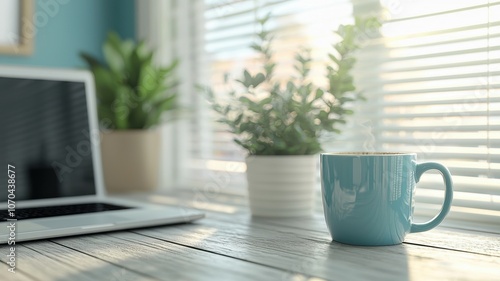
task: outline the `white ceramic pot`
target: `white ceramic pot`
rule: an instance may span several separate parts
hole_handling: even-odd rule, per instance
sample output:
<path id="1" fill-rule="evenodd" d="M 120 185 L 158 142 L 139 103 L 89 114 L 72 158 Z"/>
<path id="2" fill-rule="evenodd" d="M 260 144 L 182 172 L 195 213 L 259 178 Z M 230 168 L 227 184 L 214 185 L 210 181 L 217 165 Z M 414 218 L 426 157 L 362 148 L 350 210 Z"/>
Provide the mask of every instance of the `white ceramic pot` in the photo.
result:
<path id="1" fill-rule="evenodd" d="M 104 175 L 104 179 L 107 191 L 111 193 L 119 193 L 137 191 L 149 191 L 157 188 L 158 182 L 158 176 L 160 148 L 160 133 L 156 130 L 127 130 L 125 131 L 110 131 L 101 134 L 101 150 Z"/>
<path id="2" fill-rule="evenodd" d="M 316 155 L 307 155 L 303 156 L 249 156 L 246 160 L 250 210 L 254 216 L 273 217 L 289 217 L 306 216 L 311 215 L 314 208 L 315 198 L 315 188 L 317 184 L 317 162 L 318 160 Z"/>

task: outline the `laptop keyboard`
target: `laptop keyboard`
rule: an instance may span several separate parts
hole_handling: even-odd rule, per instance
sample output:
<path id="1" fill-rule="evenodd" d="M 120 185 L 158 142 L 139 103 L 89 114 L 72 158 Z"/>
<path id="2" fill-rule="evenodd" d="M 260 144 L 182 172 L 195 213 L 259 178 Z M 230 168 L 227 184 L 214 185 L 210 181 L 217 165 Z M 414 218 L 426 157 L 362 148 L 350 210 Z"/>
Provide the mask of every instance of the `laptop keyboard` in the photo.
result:
<path id="1" fill-rule="evenodd" d="M 87 203 L 85 204 L 79 204 L 51 206 L 47 207 L 25 208 L 16 208 L 15 211 L 16 217 L 14 218 L 20 220 L 27 219 L 42 218 L 60 216 L 79 214 L 91 213 L 117 210 L 130 209 L 130 207 L 127 207 L 109 204 L 101 203 Z M 14 219 L 13 217 L 9 217 L 7 210 L 0 210 L 0 220 L 5 221 L 8 219 Z"/>

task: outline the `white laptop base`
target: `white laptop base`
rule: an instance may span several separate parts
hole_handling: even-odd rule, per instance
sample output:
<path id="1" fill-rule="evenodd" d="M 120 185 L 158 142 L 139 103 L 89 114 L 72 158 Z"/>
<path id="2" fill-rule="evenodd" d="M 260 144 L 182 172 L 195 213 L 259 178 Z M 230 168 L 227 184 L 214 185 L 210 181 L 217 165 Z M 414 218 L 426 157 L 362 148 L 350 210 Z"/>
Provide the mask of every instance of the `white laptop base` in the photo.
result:
<path id="1" fill-rule="evenodd" d="M 132 207 L 129 209 L 82 214 L 22 220 L 3 222 L 0 223 L 1 232 L 0 239 L 0 244 L 7 244 L 9 237 L 9 231 L 8 226 L 15 221 L 15 243 L 19 242 L 42 239 L 111 231 L 128 229 L 190 222 L 204 217 L 203 213 L 196 210 L 177 207 L 172 207 L 143 203 L 121 199 L 89 200 L 83 200 L 79 199 L 78 204 L 89 203 L 105 203 L 122 206 Z M 41 206 L 49 206 L 45 204 Z"/>
<path id="2" fill-rule="evenodd" d="M 204 217 L 203 213 L 196 210 L 182 208 L 140 203 L 133 201 L 119 199 L 109 199 L 104 201 L 90 200 L 79 201 L 78 203 L 105 203 L 122 206 L 133 207 L 129 209 L 82 214 L 33 219 L 19 220 L 15 221 L 1 222 L 0 225 L 2 232 L 0 236 L 0 244 L 7 244 L 10 232 L 8 226 L 15 222 L 15 243 L 26 241 L 84 234 L 128 229 L 190 222 Z"/>

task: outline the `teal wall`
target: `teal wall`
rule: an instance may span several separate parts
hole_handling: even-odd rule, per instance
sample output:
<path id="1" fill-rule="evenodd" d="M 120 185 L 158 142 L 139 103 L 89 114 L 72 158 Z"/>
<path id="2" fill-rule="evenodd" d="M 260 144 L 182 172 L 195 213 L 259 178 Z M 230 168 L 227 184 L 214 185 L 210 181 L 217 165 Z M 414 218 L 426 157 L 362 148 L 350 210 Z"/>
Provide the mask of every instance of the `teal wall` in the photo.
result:
<path id="1" fill-rule="evenodd" d="M 116 30 L 123 38 L 135 38 L 135 13 L 134 0 L 35 0 L 35 20 L 36 32 L 34 50 L 33 54 L 29 56 L 10 56 L 0 54 L 0 64 L 59 67 L 81 67 L 85 66 L 79 57 L 79 52 L 84 51 L 102 59 L 101 46 L 109 30 Z"/>

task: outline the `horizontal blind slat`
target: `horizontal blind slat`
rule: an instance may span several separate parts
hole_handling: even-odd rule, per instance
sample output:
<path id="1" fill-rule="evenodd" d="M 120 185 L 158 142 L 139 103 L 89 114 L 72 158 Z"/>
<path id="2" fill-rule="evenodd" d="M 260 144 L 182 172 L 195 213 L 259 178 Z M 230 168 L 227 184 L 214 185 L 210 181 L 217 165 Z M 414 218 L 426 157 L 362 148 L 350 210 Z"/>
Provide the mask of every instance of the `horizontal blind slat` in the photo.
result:
<path id="1" fill-rule="evenodd" d="M 389 85 L 394 84 L 409 83 L 422 82 L 439 81 L 455 79 L 474 78 L 481 78 L 489 75 L 494 76 L 500 75 L 500 71 L 493 71 L 491 72 L 486 71 L 482 72 L 477 72 L 462 74 L 448 75 L 444 76 L 424 77 L 401 79 L 386 79 L 382 81 L 374 79 L 375 80 L 369 81 L 365 80 L 364 85 L 372 87 L 380 87 Z"/>
<path id="2" fill-rule="evenodd" d="M 456 117 L 464 117 L 483 116 L 487 116 L 488 114 L 492 116 L 500 116 L 500 110 L 492 110 L 488 112 L 484 111 L 466 111 L 460 112 L 456 111 L 444 112 L 419 113 L 394 113 L 380 114 L 379 117 L 388 119 L 395 118 L 403 119 L 410 118 L 433 118 Z"/>
<path id="3" fill-rule="evenodd" d="M 410 133 L 419 132 L 438 132 L 436 131 L 443 132 L 476 132 L 485 131 L 489 130 L 500 131 L 500 125 L 490 125 L 484 124 L 486 125 L 458 125 L 422 126 L 409 127 L 395 126 L 378 126 L 377 129 L 386 132 L 400 132 L 402 131 Z"/>
<path id="4" fill-rule="evenodd" d="M 484 90 L 500 89 L 500 84 L 498 85 L 481 85 L 463 86 L 434 88 L 422 89 L 413 90 L 409 90 L 385 91 L 377 89 L 373 89 L 370 95 L 374 96 L 378 96 L 403 95 L 423 94 L 430 93 L 456 92 Z M 363 88 L 362 84 L 360 88 Z"/>
<path id="5" fill-rule="evenodd" d="M 380 73 L 381 70 L 383 70 L 383 73 L 391 74 L 392 73 L 407 72 L 416 71 L 429 70 L 447 68 L 452 68 L 468 66 L 472 66 L 483 65 L 500 63 L 500 59 L 478 59 L 474 60 L 462 62 L 450 62 L 431 65 L 417 66 L 409 66 L 405 64 L 402 64 L 397 67 L 389 68 L 390 67 L 384 68 L 380 67 L 374 70 L 367 69 L 369 74 L 370 73 L 374 74 L 375 72 Z M 360 73 L 360 76 L 363 76 L 363 73 Z"/>
<path id="6" fill-rule="evenodd" d="M 467 147 L 471 146 L 474 147 L 480 145 L 480 144 L 485 145 L 488 143 L 493 147 L 500 147 L 500 139 L 492 140 L 488 142 L 488 140 L 482 139 L 446 139 L 422 140 L 411 138 L 405 137 L 397 138 L 391 137 L 393 138 L 380 138 L 378 141 L 382 143 L 395 144 L 414 144 L 419 143 L 424 144 L 429 143 L 438 146 L 462 146 Z"/>
<path id="7" fill-rule="evenodd" d="M 496 51 L 500 51 L 500 46 L 484 47 L 473 48 L 462 50 L 451 50 L 431 53 L 427 54 L 417 55 L 409 55 L 405 56 L 403 55 L 399 56 L 381 55 L 377 58 L 378 60 L 383 59 L 385 63 L 390 63 L 403 61 L 423 59 L 437 58 L 441 58 L 449 56 L 456 56 L 472 54 L 484 54 L 484 58 L 488 52 Z M 358 59 L 361 59 L 373 57 L 368 53 L 365 55 L 360 55 Z"/>
<path id="8" fill-rule="evenodd" d="M 458 9 L 451 9 L 436 13 L 427 13 L 422 15 L 414 16 L 407 17 L 389 20 L 388 23 L 392 23 L 396 22 L 412 20 L 429 17 L 433 17 L 441 15 L 452 14 L 459 13 L 459 12 L 471 10 L 485 8 L 494 7 L 492 6 L 500 5 L 500 3 L 495 3 L 491 2 L 493 3 L 486 3 L 484 4 L 471 6 Z"/>
<path id="9" fill-rule="evenodd" d="M 448 98 L 448 99 L 437 97 L 433 101 L 433 105 L 462 105 L 467 102 L 472 102 L 476 104 L 487 103 L 500 103 L 500 97 L 480 97 L 476 94 L 466 94 L 465 98 L 457 99 Z M 381 101 L 371 104 L 366 104 L 366 108 L 379 108 L 384 107 L 384 108 L 420 106 L 425 105 L 429 105 L 429 101 L 424 99 L 414 100 L 407 98 L 401 101 L 394 101 L 394 98 L 397 98 L 397 96 L 390 96 L 385 96 L 387 100 Z"/>

